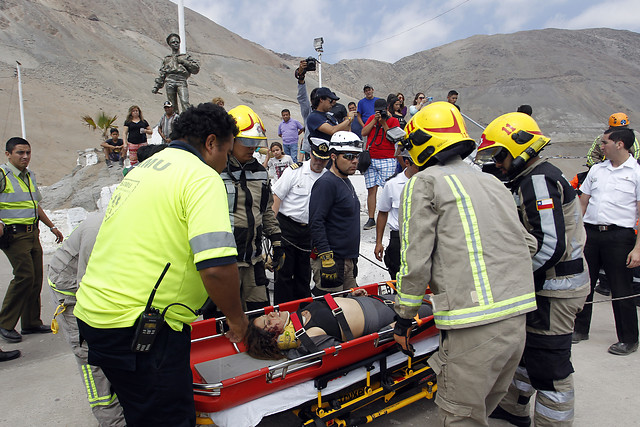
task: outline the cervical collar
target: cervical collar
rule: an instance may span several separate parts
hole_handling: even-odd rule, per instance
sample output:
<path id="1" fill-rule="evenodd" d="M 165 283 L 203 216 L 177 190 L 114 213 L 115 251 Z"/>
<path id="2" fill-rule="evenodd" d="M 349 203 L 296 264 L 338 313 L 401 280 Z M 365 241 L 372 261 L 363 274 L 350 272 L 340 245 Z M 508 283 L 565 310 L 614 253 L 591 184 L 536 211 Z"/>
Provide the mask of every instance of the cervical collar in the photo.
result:
<path id="1" fill-rule="evenodd" d="M 295 348 L 299 347 L 295 337 L 295 329 L 290 319 L 290 312 L 287 315 L 287 321 L 283 332 L 278 336 L 277 340 L 278 348 L 282 350 L 286 350 Z"/>

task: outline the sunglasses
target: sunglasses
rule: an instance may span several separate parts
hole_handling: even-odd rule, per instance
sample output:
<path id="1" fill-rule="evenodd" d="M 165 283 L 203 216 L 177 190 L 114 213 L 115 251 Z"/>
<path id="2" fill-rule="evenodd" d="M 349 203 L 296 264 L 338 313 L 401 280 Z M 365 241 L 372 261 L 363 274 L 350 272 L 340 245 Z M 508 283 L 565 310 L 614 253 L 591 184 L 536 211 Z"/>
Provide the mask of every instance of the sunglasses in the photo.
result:
<path id="1" fill-rule="evenodd" d="M 425 97 L 423 96 L 419 97 L 417 98 L 419 99 L 425 99 Z"/>
<path id="2" fill-rule="evenodd" d="M 342 157 L 345 159 L 349 161 L 352 161 L 359 158 L 360 153 L 345 153 L 340 155 L 344 156 Z"/>

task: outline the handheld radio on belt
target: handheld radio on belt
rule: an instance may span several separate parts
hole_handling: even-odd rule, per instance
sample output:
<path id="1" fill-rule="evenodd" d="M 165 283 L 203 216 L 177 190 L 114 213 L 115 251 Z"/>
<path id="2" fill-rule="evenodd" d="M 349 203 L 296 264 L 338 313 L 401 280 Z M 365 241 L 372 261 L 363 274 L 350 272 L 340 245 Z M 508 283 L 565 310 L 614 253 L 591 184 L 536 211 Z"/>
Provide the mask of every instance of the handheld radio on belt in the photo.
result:
<path id="1" fill-rule="evenodd" d="M 167 263 L 152 291 L 146 306 L 137 321 L 137 325 L 131 347 L 132 352 L 149 352 L 154 341 L 164 323 L 164 313 L 161 314 L 158 309 L 151 307 L 155 294 L 159 285 L 163 279 L 171 264 Z"/>

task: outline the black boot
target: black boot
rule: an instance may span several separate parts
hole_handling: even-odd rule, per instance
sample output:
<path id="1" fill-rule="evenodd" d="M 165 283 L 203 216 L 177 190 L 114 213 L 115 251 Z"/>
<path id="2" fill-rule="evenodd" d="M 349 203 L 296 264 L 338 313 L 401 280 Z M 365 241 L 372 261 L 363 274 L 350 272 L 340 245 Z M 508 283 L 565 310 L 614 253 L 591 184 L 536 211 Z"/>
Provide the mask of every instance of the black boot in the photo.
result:
<path id="1" fill-rule="evenodd" d="M 495 410 L 489 415 L 489 418 L 500 419 L 504 420 L 508 422 L 513 425 L 520 427 L 531 427 L 531 418 L 528 416 L 517 416 L 510 413 L 503 409 L 498 405 Z"/>

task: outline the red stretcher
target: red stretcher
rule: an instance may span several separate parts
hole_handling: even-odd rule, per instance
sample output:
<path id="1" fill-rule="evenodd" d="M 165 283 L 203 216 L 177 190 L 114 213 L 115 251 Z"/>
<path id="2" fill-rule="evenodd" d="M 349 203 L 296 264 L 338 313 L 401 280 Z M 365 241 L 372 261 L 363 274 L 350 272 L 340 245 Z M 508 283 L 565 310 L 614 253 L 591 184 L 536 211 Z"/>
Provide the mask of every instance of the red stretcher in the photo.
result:
<path id="1" fill-rule="evenodd" d="M 361 366 L 363 360 L 385 358 L 379 364 L 386 369 L 388 356 L 396 353 L 395 358 L 406 360 L 406 356 L 394 349 L 393 330 L 389 328 L 292 360 L 267 361 L 254 359 L 247 355 L 242 344 L 233 344 L 218 331 L 224 330 L 224 317 L 194 322 L 192 332 L 191 363 L 196 411 L 204 416 L 198 420 L 207 419 L 208 414 L 221 413 L 242 405 L 248 406 L 250 412 L 251 405 L 273 397 L 280 402 L 288 398 L 284 393 L 278 398 L 279 391 L 309 382 L 338 371 Z M 413 345 L 428 343 L 423 352 L 436 350 L 438 332 L 433 321 L 433 316 L 418 320 L 411 341 Z M 313 297 L 248 312 L 250 318 L 277 310 L 294 312 L 303 303 L 313 301 Z M 381 282 L 360 287 L 372 295 L 386 295 L 395 293 L 393 282 Z M 319 388 L 317 381 L 314 386 L 317 390 L 310 395 L 312 400 L 325 385 Z M 333 294 L 333 296 L 345 296 L 350 290 Z M 244 425 L 236 419 L 234 425 Z M 253 421 L 247 421 L 246 425 L 255 425 Z"/>

